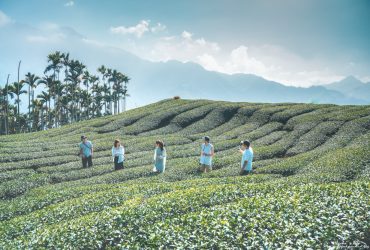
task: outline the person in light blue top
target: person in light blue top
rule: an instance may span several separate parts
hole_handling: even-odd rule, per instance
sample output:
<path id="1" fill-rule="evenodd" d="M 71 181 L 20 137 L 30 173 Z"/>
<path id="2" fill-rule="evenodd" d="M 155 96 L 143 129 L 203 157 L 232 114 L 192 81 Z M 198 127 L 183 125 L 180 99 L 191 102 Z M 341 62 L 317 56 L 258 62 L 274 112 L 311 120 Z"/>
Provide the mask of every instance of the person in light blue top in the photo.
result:
<path id="1" fill-rule="evenodd" d="M 200 170 L 200 171 L 205 173 L 211 171 L 212 169 L 212 158 L 214 155 L 214 148 L 212 144 L 210 142 L 210 138 L 207 136 L 206 136 L 203 138 L 204 142 L 201 146 L 200 165 L 201 163 Z"/>
<path id="2" fill-rule="evenodd" d="M 240 175 L 247 175 L 251 173 L 252 171 L 252 165 L 254 153 L 250 143 L 248 140 L 246 140 L 241 142 L 241 147 L 239 150 L 240 153 L 242 153 L 241 168 Z"/>
<path id="3" fill-rule="evenodd" d="M 165 171 L 166 163 L 166 149 L 165 149 L 163 141 L 157 140 L 155 144 L 156 146 L 154 156 L 154 165 L 153 172 L 158 173 L 162 173 Z"/>
<path id="4" fill-rule="evenodd" d="M 82 135 L 81 137 L 81 141 L 82 141 L 79 145 L 80 150 L 79 155 L 82 159 L 82 164 L 83 168 L 90 167 L 92 167 L 93 163 L 92 164 L 93 148 L 93 144 L 89 141 L 88 141 L 86 136 Z"/>

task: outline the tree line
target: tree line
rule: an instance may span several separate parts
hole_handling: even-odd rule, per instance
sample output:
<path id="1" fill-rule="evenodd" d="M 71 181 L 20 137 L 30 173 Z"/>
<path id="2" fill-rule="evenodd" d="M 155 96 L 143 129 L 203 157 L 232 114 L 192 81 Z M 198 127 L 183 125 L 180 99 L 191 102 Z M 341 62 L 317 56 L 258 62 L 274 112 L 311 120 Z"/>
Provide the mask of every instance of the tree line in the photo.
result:
<path id="1" fill-rule="evenodd" d="M 6 83 L 4 87 L 0 87 L 0 105 L 1 123 L 0 125 L 2 134 L 9 134 L 44 130 L 50 128 L 59 127 L 63 125 L 106 115 L 117 114 L 126 110 L 126 99 L 129 95 L 127 86 L 130 80 L 128 76 L 114 69 L 108 68 L 103 65 L 97 69 L 98 75 L 90 73 L 85 65 L 78 60 L 71 59 L 69 53 L 62 53 L 57 51 L 46 56 L 48 64 L 45 69 L 43 76 L 38 76 L 29 72 L 20 81 L 19 76 L 20 61 L 18 67 L 18 82 L 8 83 L 9 79 L 9 75 Z M 21 113 L 21 95 L 28 95 L 27 112 Z M 36 88 L 40 88 L 39 94 L 35 96 Z"/>

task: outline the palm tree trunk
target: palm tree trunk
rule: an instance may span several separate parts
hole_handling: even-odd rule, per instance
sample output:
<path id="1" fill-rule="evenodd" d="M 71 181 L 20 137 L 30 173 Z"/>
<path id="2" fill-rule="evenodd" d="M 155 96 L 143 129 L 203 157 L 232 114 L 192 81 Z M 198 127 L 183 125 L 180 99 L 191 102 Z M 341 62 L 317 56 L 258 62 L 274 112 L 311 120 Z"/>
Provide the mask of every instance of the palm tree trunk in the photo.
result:
<path id="1" fill-rule="evenodd" d="M 56 111 L 56 70 L 54 67 L 54 75 L 53 73 L 54 81 L 54 87 L 55 85 L 54 89 L 53 96 L 54 101 L 54 105 L 53 108 L 54 106 L 54 111 Z M 55 125 L 56 125 L 55 123 L 57 122 L 55 121 L 53 121 L 54 126 Z M 56 118 L 56 115 L 55 116 Z"/>
<path id="2" fill-rule="evenodd" d="M 117 99 L 115 95 L 114 106 L 114 114 L 117 114 Z"/>
<path id="3" fill-rule="evenodd" d="M 31 92 L 32 90 L 32 100 L 31 98 L 33 104 L 34 102 L 34 89 L 32 88 Z M 34 113 L 35 109 L 36 108 L 32 107 L 32 113 Z M 36 132 L 37 130 L 37 125 L 36 127 Z M 35 129 L 34 127 L 33 129 Z"/>
<path id="4" fill-rule="evenodd" d="M 43 112 L 43 108 L 42 106 L 40 111 L 41 113 L 40 117 L 41 123 L 41 130 L 45 129 L 44 128 L 44 121 Z"/>
<path id="5" fill-rule="evenodd" d="M 108 107 L 109 105 L 109 113 L 113 114 L 112 113 L 112 99 L 111 84 L 109 80 L 108 79 L 109 83 L 109 97 L 110 95 L 109 103 Z"/>
<path id="6" fill-rule="evenodd" d="M 126 110 L 126 95 L 124 95 L 123 98 L 123 112 L 127 111 Z"/>
<path id="7" fill-rule="evenodd" d="M 56 119 L 55 123 L 56 127 L 59 127 L 59 86 L 56 86 L 56 90 L 55 101 L 56 105 L 55 103 L 55 121 Z M 58 83 L 59 81 L 59 71 L 58 73 Z"/>
<path id="8" fill-rule="evenodd" d="M 50 129 L 51 119 L 51 111 L 50 113 L 51 109 L 51 95 L 49 96 L 48 107 L 49 105 L 48 112 L 48 126 Z"/>
<path id="9" fill-rule="evenodd" d="M 29 100 L 28 115 L 28 130 L 30 133 L 31 125 L 30 127 L 31 115 L 31 110 L 30 112 L 31 108 L 31 88 L 29 84 L 29 96 L 28 94 Z"/>
<path id="10" fill-rule="evenodd" d="M 20 131 L 20 123 L 19 119 L 20 109 L 19 94 L 19 76 L 21 61 L 20 59 L 18 66 L 18 82 L 17 97 L 17 114 L 18 132 Z"/>
<path id="11" fill-rule="evenodd" d="M 9 126 L 9 120 L 8 105 L 9 101 L 8 103 L 8 83 L 10 74 L 9 73 L 7 77 L 6 90 L 6 94 L 5 99 L 6 97 L 5 108 L 5 132 L 6 136 L 8 134 Z"/>

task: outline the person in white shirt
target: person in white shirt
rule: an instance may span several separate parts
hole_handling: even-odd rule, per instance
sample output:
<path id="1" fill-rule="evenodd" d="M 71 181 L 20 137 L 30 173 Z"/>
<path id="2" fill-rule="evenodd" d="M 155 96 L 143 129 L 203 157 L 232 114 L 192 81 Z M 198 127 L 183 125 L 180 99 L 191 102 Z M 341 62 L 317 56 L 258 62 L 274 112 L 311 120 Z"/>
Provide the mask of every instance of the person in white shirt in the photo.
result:
<path id="1" fill-rule="evenodd" d="M 114 166 L 115 170 L 119 170 L 124 168 L 123 164 L 124 164 L 125 155 L 125 151 L 123 146 L 121 145 L 120 140 L 116 139 L 114 142 L 114 146 L 112 148 L 112 155 L 114 162 Z"/>
<path id="2" fill-rule="evenodd" d="M 208 136 L 204 136 L 206 137 L 203 137 L 203 144 L 201 145 L 200 164 L 200 172 L 202 172 L 206 173 L 211 171 L 212 169 L 212 159 L 214 155 L 214 146 L 210 143 L 210 139 Z"/>

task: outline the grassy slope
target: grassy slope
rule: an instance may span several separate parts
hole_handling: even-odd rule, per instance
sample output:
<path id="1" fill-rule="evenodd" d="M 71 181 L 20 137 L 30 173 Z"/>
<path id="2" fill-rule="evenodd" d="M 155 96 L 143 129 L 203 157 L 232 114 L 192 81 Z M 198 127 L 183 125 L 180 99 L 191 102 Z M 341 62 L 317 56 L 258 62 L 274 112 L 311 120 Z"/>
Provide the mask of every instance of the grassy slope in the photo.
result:
<path id="1" fill-rule="evenodd" d="M 319 247 L 360 245 L 369 244 L 370 198 L 370 106 L 348 106 L 297 104 L 263 104 L 218 102 L 202 100 L 166 100 L 115 116 L 106 117 L 46 131 L 0 138 L 0 248 L 76 248 L 84 246 L 93 248 L 148 247 L 250 247 L 263 246 L 277 248 L 314 246 Z M 196 173 L 201 137 L 206 134 L 212 137 L 216 152 L 213 172 L 205 175 Z M 255 154 L 255 174 L 247 177 L 237 177 L 240 156 L 236 149 L 241 139 L 251 139 Z M 153 146 L 158 137 L 167 143 L 168 161 L 166 172 L 159 176 L 151 174 Z M 77 143 L 81 134 L 86 134 L 95 145 L 94 169 L 82 169 L 77 153 Z M 113 171 L 110 149 L 113 141 L 117 137 L 124 141 L 127 153 L 126 170 L 117 172 Z"/>

